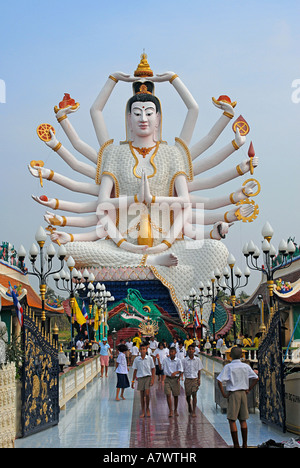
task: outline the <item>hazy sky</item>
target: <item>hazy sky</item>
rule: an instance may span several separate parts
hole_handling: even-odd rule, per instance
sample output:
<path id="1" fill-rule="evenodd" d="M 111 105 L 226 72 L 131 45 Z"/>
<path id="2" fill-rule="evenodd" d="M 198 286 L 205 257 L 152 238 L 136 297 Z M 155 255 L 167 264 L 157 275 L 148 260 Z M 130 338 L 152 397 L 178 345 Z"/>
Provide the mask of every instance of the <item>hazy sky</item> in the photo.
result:
<path id="1" fill-rule="evenodd" d="M 97 143 L 89 113 L 90 107 L 110 73 L 117 71 L 133 73 L 145 48 L 151 68 L 157 73 L 171 70 L 180 75 L 200 106 L 200 112 L 192 143 L 203 137 L 220 116 L 220 111 L 212 105 L 211 98 L 225 93 L 238 102 L 236 116 L 242 114 L 250 124 L 251 131 L 243 148 L 214 170 L 216 174 L 238 164 L 246 157 L 251 139 L 260 163 L 254 175 L 261 183 L 262 191 L 255 199 L 261 212 L 253 223 L 235 223 L 224 243 L 236 258 L 239 266 L 243 271 L 244 259 L 240 249 L 249 238 L 259 245 L 262 225 L 268 220 L 275 230 L 274 243 L 276 248 L 281 238 L 292 236 L 300 243 L 299 226 L 299 140 L 300 88 L 299 32 L 300 10 L 299 1 L 189 1 L 168 0 L 147 2 L 133 1 L 56 1 L 48 2 L 15 0 L 1 4 L 0 101 L 6 84 L 6 103 L 0 102 L 1 202 L 1 221 L 0 240 L 8 240 L 17 247 L 22 243 L 28 251 L 39 225 L 46 227 L 43 217 L 44 209 L 31 199 L 31 194 L 80 201 L 86 198 L 66 191 L 53 183 L 45 181 L 43 190 L 38 181 L 29 174 L 27 165 L 32 159 L 45 161 L 45 166 L 78 180 L 85 180 L 78 174 L 74 174 L 58 156 L 38 139 L 35 128 L 41 123 L 48 122 L 56 128 L 58 138 L 71 150 L 70 145 L 56 121 L 53 109 L 67 92 L 82 105 L 80 110 L 70 117 L 81 138 L 97 149 Z M 156 93 L 162 102 L 163 116 L 163 138 L 171 143 L 180 132 L 186 113 L 185 107 L 173 87 L 168 82 L 156 86 Z M 110 136 L 117 142 L 125 137 L 124 113 L 125 103 L 132 93 L 130 84 L 119 82 L 105 109 L 105 117 Z M 213 196 L 234 191 L 249 177 L 244 176 L 206 194 Z M 211 154 L 234 139 L 230 124 L 207 154 Z M 246 291 L 253 292 L 260 278 L 254 274 Z M 77 158 L 84 159 L 73 150 Z"/>

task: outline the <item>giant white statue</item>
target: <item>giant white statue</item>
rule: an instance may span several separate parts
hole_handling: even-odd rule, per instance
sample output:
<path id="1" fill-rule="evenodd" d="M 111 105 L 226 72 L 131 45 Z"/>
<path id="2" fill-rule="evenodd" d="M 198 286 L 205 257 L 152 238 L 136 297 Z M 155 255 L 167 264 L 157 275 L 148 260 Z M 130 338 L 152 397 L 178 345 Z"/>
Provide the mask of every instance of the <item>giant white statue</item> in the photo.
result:
<path id="1" fill-rule="evenodd" d="M 205 282 L 216 268 L 222 271 L 227 262 L 228 252 L 222 241 L 232 224 L 242 218 L 251 217 L 254 209 L 252 204 L 235 204 L 252 195 L 255 184 L 252 180 L 232 193 L 225 192 L 224 196 L 213 198 L 205 196 L 205 191 L 219 186 L 246 173 L 257 166 L 259 160 L 255 157 L 246 159 L 231 169 L 206 177 L 204 173 L 220 164 L 243 145 L 246 139 L 236 130 L 234 139 L 212 155 L 202 157 L 203 153 L 212 146 L 234 116 L 234 103 L 226 96 L 217 100 L 213 98 L 213 103 L 223 113 L 206 136 L 190 147 L 191 140 L 198 115 L 198 105 L 178 75 L 172 72 L 154 75 L 148 63 L 145 53 L 133 76 L 119 72 L 111 74 L 91 108 L 91 117 L 99 144 L 100 150 L 96 150 L 80 139 L 67 116 L 78 110 L 79 104 L 66 95 L 59 108 L 55 108 L 56 118 L 75 150 L 82 154 L 90 163 L 80 161 L 57 140 L 53 127 L 48 133 L 49 137 L 44 140 L 73 170 L 90 179 L 90 182 L 74 180 L 39 165 L 30 164 L 29 169 L 33 176 L 49 180 L 71 191 L 91 195 L 91 201 L 80 203 L 44 197 L 33 196 L 34 200 L 51 209 L 72 213 L 78 216 L 63 216 L 47 211 L 44 219 L 55 228 L 51 235 L 52 241 L 65 244 L 68 254 L 74 258 L 77 268 L 94 267 L 100 271 L 102 267 L 121 268 L 148 268 L 169 290 L 180 315 L 184 308 L 183 298 L 193 288 L 198 289 L 200 281 Z M 162 106 L 155 92 L 155 84 L 168 81 L 176 90 L 188 109 L 181 132 L 172 145 L 162 140 Z M 103 116 L 103 110 L 118 81 L 132 82 L 133 94 L 126 105 L 126 140 L 117 145 L 110 137 Z M 57 226 L 91 228 L 80 233 L 71 233 L 56 230 Z M 234 205 L 230 210 L 223 209 L 229 205 Z"/>

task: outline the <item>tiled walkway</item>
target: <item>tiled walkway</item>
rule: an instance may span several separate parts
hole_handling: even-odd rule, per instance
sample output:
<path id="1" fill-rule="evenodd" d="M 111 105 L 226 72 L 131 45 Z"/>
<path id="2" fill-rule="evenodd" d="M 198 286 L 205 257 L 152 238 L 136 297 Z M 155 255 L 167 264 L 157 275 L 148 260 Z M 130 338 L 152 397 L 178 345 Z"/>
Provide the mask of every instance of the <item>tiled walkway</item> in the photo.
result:
<path id="1" fill-rule="evenodd" d="M 168 418 L 168 408 L 161 384 L 156 382 L 151 391 L 151 417 L 143 419 L 139 417 L 140 408 L 139 403 L 139 394 L 136 390 L 126 389 L 125 393 L 126 401 L 115 402 L 116 375 L 111 367 L 107 378 L 98 378 L 67 404 L 67 409 L 60 412 L 60 423 L 52 428 L 24 439 L 18 439 L 15 444 L 15 448 L 147 448 L 200 448 L 204 447 L 217 448 L 227 447 L 231 446 L 231 441 L 226 414 L 222 414 L 215 404 L 212 378 L 203 374 L 201 378 L 201 385 L 198 395 L 197 418 L 192 418 L 188 415 L 183 388 L 179 400 L 179 417 Z M 248 422 L 248 445 L 254 447 L 270 439 L 280 442 L 296 436 L 289 433 L 284 434 L 277 430 L 260 422 L 258 413 L 250 415 Z"/>

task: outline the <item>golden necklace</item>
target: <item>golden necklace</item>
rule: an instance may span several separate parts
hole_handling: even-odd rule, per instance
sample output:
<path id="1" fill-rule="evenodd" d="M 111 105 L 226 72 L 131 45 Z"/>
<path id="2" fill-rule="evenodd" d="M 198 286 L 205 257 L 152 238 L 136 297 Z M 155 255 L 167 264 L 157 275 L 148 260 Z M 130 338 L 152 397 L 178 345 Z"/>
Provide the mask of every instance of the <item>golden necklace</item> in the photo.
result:
<path id="1" fill-rule="evenodd" d="M 156 146 L 156 145 L 150 148 L 145 148 L 147 147 L 140 148 L 132 146 L 133 149 L 135 150 L 145 158 Z"/>

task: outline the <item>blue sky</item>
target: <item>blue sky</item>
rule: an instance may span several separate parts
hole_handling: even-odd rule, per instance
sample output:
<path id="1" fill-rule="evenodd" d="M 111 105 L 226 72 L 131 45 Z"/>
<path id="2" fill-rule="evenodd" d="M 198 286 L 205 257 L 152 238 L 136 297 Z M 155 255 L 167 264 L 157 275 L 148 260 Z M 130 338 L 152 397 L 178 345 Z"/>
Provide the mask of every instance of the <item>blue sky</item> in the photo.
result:
<path id="1" fill-rule="evenodd" d="M 1 4 L 0 55 L 0 79 L 6 83 L 6 104 L 0 104 L 1 204 L 1 221 L 0 240 L 8 240 L 17 247 L 22 243 L 28 250 L 39 225 L 45 225 L 43 218 L 44 209 L 32 201 L 31 194 L 70 199 L 71 195 L 61 188 L 46 181 L 42 190 L 38 181 L 28 173 L 27 164 L 33 159 L 43 159 L 48 167 L 72 177 L 74 173 L 36 137 L 36 127 L 44 122 L 53 124 L 64 144 L 70 148 L 56 122 L 53 110 L 67 91 L 81 104 L 81 110 L 70 118 L 82 139 L 98 148 L 88 110 L 109 75 L 116 70 L 131 73 L 135 70 L 144 47 L 153 72 L 175 71 L 188 87 L 200 106 L 200 111 L 193 142 L 203 137 L 219 117 L 219 111 L 211 104 L 211 97 L 226 94 L 238 102 L 235 115 L 243 114 L 252 128 L 245 146 L 217 169 L 216 173 L 234 166 L 247 157 L 248 146 L 252 139 L 260 164 L 254 175 L 262 184 L 262 192 L 256 199 L 260 209 L 259 217 L 252 223 L 235 223 L 225 242 L 243 269 L 244 261 L 241 251 L 243 244 L 251 238 L 259 245 L 262 225 L 268 220 L 275 230 L 274 243 L 276 247 L 281 239 L 293 235 L 300 243 L 299 198 L 299 130 L 300 104 L 292 103 L 293 81 L 300 78 L 299 35 L 300 5 L 298 1 L 249 1 L 245 4 L 237 1 L 154 1 L 145 3 L 138 1 L 53 1 L 44 5 L 39 1 L 17 1 Z M 155 88 L 163 107 L 163 138 L 170 142 L 178 135 L 185 117 L 185 108 L 171 85 L 164 83 Z M 105 110 L 105 116 L 110 135 L 116 141 L 124 139 L 124 108 L 131 91 L 130 85 L 119 82 Z M 233 192 L 246 178 L 242 177 L 216 190 L 211 195 Z M 213 148 L 207 154 L 214 152 L 234 137 L 229 125 Z M 247 291 L 252 292 L 259 278 L 255 274 Z M 78 201 L 78 194 L 72 198 Z"/>

